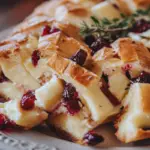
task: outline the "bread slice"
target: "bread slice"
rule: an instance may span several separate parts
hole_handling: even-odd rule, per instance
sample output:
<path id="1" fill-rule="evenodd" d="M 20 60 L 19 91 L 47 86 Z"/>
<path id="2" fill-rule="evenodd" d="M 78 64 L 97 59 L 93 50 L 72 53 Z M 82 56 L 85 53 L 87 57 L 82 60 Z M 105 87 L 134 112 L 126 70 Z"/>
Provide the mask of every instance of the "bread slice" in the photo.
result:
<path id="1" fill-rule="evenodd" d="M 5 115 L 18 126 L 23 127 L 25 129 L 29 129 L 34 127 L 42 123 L 47 119 L 48 115 L 45 111 L 42 110 L 37 107 L 35 107 L 31 110 L 25 110 L 20 107 L 20 100 L 18 99 L 15 99 L 11 100 L 7 102 L 2 105 L 1 106 L 1 113 Z"/>
<path id="2" fill-rule="evenodd" d="M 120 117 L 118 121 L 116 122 L 117 132 L 116 134 L 119 140 L 126 143 L 144 139 L 149 138 L 150 138 L 150 129 L 149 131 L 150 123 L 149 117 L 150 113 L 149 100 L 150 84 L 138 83 L 136 83 L 132 85 L 128 94 L 124 100 L 123 104 L 125 108 L 123 113 Z"/>
<path id="3" fill-rule="evenodd" d="M 120 9 L 121 11 L 127 14 L 130 14 L 134 12 L 139 9 L 144 9 L 149 7 L 150 3 L 150 1 L 148 0 L 110 0 L 117 5 Z"/>
<path id="4" fill-rule="evenodd" d="M 119 56 L 120 58 L 124 63 L 125 64 L 131 65 L 131 67 L 129 71 L 132 77 L 138 76 L 138 74 L 142 71 L 150 72 L 150 54 L 147 48 L 141 43 L 137 43 L 133 41 L 129 38 L 121 38 L 113 43 L 112 46 L 114 50 Z M 130 53 L 127 51 L 130 50 Z"/>

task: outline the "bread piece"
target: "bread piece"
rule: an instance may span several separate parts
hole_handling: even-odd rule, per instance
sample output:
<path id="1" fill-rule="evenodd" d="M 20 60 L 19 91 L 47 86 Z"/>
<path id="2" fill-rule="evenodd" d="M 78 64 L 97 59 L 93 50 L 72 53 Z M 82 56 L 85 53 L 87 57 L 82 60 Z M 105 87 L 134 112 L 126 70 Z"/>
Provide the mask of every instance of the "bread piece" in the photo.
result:
<path id="1" fill-rule="evenodd" d="M 110 0 L 117 5 L 123 13 L 130 14 L 134 12 L 139 9 L 143 9 L 148 8 L 150 4 L 150 0 Z"/>
<path id="2" fill-rule="evenodd" d="M 91 112 L 93 121 L 100 122 L 100 123 L 104 121 L 112 110 L 113 108 L 112 104 L 109 101 L 101 91 L 100 88 L 99 81 L 99 77 L 85 69 L 68 60 L 66 60 L 61 57 L 54 54 L 49 60 L 49 65 L 54 71 L 55 72 L 68 83 L 71 83 L 81 95 L 85 100 L 88 107 Z M 59 64 L 60 68 L 62 68 L 60 72 L 60 70 L 59 67 L 55 64 Z M 107 106 L 107 110 L 105 109 Z M 101 99 L 98 98 L 102 97 L 101 98 Z"/>
<path id="3" fill-rule="evenodd" d="M 20 107 L 20 100 L 14 99 L 8 102 L 4 103 L 3 108 L 1 108 L 1 113 L 7 116 L 11 121 L 15 122 L 16 125 L 23 127 L 27 129 L 29 129 L 42 123 L 47 119 L 48 115 L 47 113 L 43 111 L 36 107 L 35 107 L 31 110 L 25 110 Z"/>
<path id="4" fill-rule="evenodd" d="M 119 39 L 112 44 L 112 46 L 114 50 L 119 56 L 124 63 L 131 63 L 135 64 L 132 66 L 137 66 L 137 67 L 142 69 L 140 70 L 143 70 L 147 72 L 149 72 L 150 70 L 150 54 L 147 48 L 141 43 L 136 43 L 131 40 L 132 39 L 126 38 L 121 38 Z M 128 52 L 129 50 L 130 52 L 130 53 Z M 133 70 L 135 69 L 134 67 Z"/>
<path id="5" fill-rule="evenodd" d="M 62 94 L 64 89 L 63 82 L 61 80 L 54 76 L 51 80 L 41 87 L 35 91 L 35 95 L 37 100 L 36 101 L 36 106 L 37 106 L 48 112 L 51 112 L 57 105 L 58 104 L 59 104 L 62 97 Z"/>
<path id="6" fill-rule="evenodd" d="M 13 83 L 9 81 L 1 83 L 0 84 L 0 95 L 5 97 L 7 100 L 20 99 L 21 99 L 22 96 L 24 92 L 21 88 L 22 87 L 18 87 Z"/>
<path id="7" fill-rule="evenodd" d="M 70 58 L 77 52 L 81 49 L 86 51 L 89 57 L 90 57 L 90 53 L 91 51 L 88 47 L 87 45 L 80 41 L 78 41 L 75 39 L 71 37 L 66 36 L 65 34 L 60 31 L 61 32 L 57 32 L 46 36 L 40 37 L 39 42 L 38 48 L 40 51 L 42 56 L 46 56 L 50 55 L 55 52 L 56 52 L 62 56 L 66 58 Z"/>
<path id="8" fill-rule="evenodd" d="M 95 53 L 93 57 L 94 61 L 105 60 L 106 59 L 113 58 L 115 54 L 115 53 L 112 48 L 105 47 L 103 48 L 102 49 Z"/>
<path id="9" fill-rule="evenodd" d="M 120 12 L 117 8 L 112 5 L 113 4 L 108 1 L 103 1 L 105 2 L 102 2 L 92 7 L 91 10 L 94 16 L 95 16 L 100 19 L 105 18 L 111 19 L 116 18 L 120 18 L 121 16 L 120 17 Z"/>
<path id="10" fill-rule="evenodd" d="M 90 120 L 84 116 L 83 112 L 81 110 L 79 113 L 73 116 L 72 116 L 65 114 L 60 114 L 56 116 L 57 115 L 50 115 L 48 120 L 48 124 L 54 128 L 55 128 L 55 132 L 62 137 L 68 140 L 82 144 L 85 144 L 83 140 L 84 135 L 93 129 L 92 125 L 90 124 Z M 66 137 L 65 135 L 66 133 Z"/>
<path id="11" fill-rule="evenodd" d="M 150 39 L 149 41 L 150 35 L 150 30 L 146 31 L 142 33 L 136 34 L 138 33 L 131 33 L 133 32 L 129 33 L 129 37 L 134 41 L 138 42 L 142 42 L 143 43 L 145 47 L 150 48 Z"/>
<path id="12" fill-rule="evenodd" d="M 138 83 L 136 83 L 132 85 L 128 94 L 124 100 L 124 112 L 120 117 L 116 124 L 117 129 L 118 129 L 116 134 L 119 140 L 126 143 L 144 139 L 149 138 L 150 138 L 150 130 L 148 129 L 150 126 L 150 109 L 149 100 L 150 84 Z"/>

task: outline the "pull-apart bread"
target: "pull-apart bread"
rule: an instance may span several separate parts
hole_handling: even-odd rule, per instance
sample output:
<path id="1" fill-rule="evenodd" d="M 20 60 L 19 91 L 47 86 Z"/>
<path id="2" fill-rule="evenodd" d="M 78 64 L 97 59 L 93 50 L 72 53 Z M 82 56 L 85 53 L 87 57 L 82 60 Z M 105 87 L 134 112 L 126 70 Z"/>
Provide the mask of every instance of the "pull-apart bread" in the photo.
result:
<path id="1" fill-rule="evenodd" d="M 120 13 L 132 14 L 136 9 L 146 9 L 150 2 L 149 0 L 134 0 L 130 1 L 124 0 L 112 0 L 108 1 L 96 0 L 52 0 L 44 3 L 34 10 L 33 14 L 27 18 L 13 30 L 12 34 L 6 39 L 0 42 L 0 128 L 3 130 L 9 128 L 15 128 L 30 129 L 38 125 L 45 123 L 60 136 L 68 140 L 82 144 L 95 144 L 104 140 L 101 136 L 96 134 L 94 130 L 96 127 L 109 122 L 113 122 L 116 129 L 116 135 L 119 140 L 125 143 L 150 138 L 150 95 L 150 55 L 147 42 L 141 43 L 133 37 L 140 35 L 134 35 L 131 29 L 126 36 L 115 37 L 112 41 L 103 40 L 98 36 L 98 40 L 94 43 L 93 37 L 89 36 L 91 32 L 100 32 L 104 29 L 103 36 L 106 36 L 104 32 L 114 32 L 108 29 L 112 19 L 117 22 L 121 17 Z M 87 27 L 88 36 L 81 36 L 80 31 L 81 23 Z M 140 34 L 148 36 L 147 25 Z M 103 21 L 103 25 L 107 25 L 107 30 L 104 28 L 96 18 Z M 93 29 L 92 20 L 95 22 L 99 30 Z M 120 26 L 119 30 L 115 30 L 115 33 L 120 33 Z M 96 37 L 98 33 L 93 35 Z M 123 30 L 126 30 L 123 25 Z"/>

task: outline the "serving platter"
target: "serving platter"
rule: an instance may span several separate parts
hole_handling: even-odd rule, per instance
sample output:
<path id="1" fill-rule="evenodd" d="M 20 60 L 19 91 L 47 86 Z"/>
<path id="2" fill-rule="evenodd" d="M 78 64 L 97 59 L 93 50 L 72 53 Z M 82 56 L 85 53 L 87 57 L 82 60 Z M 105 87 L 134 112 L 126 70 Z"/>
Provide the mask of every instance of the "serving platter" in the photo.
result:
<path id="1" fill-rule="evenodd" d="M 14 150 L 61 150 L 95 150 L 99 149 L 122 150 L 130 150 L 137 149 L 135 150 L 146 149 L 150 149 L 150 147 L 148 146 L 143 147 L 143 144 L 135 143 L 133 144 L 123 144 L 117 140 L 114 134 L 115 132 L 114 128 L 109 124 L 100 127 L 96 130 L 104 137 L 104 142 L 103 142 L 99 144 L 95 147 L 89 147 L 83 146 L 62 140 L 57 137 L 51 132 L 49 128 L 44 125 L 45 126 L 35 128 L 31 131 L 14 131 L 4 132 L 0 132 L 0 150 L 5 150 L 9 149 Z M 10 28 L 0 33 L 0 41 L 2 40 L 9 35 L 12 29 L 13 28 Z M 150 143 L 150 139 L 144 143 L 144 144 L 148 145 Z"/>

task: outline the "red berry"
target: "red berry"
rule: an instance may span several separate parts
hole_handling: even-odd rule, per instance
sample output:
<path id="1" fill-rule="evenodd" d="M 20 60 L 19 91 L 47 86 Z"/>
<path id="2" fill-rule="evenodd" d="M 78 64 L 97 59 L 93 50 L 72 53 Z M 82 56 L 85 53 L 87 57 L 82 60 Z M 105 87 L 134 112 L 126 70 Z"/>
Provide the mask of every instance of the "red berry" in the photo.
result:
<path id="1" fill-rule="evenodd" d="M 14 122 L 9 120 L 5 115 L 1 114 L 0 115 L 0 130 L 3 130 L 10 129 L 16 126 Z"/>
<path id="2" fill-rule="evenodd" d="M 70 58 L 72 60 L 81 66 L 85 63 L 87 57 L 87 53 L 83 50 L 79 50 L 75 55 Z"/>
<path id="3" fill-rule="evenodd" d="M 51 28 L 47 25 L 45 26 L 44 27 L 42 32 L 42 36 L 44 36 L 50 34 L 50 32 Z"/>
<path id="4" fill-rule="evenodd" d="M 24 94 L 21 100 L 21 107 L 25 110 L 30 110 L 34 108 L 35 104 L 36 103 L 34 103 L 36 99 L 35 94 L 33 91 L 28 91 L 28 92 Z"/>
<path id="5" fill-rule="evenodd" d="M 40 52 L 38 50 L 34 50 L 36 51 L 33 51 L 32 56 L 32 63 L 34 66 L 35 68 L 38 64 L 39 59 L 40 61 Z"/>
<path id="6" fill-rule="evenodd" d="M 80 110 L 81 109 L 79 104 L 80 100 L 78 97 L 78 94 L 75 88 L 75 87 L 72 86 L 72 84 L 66 84 L 64 89 L 62 102 L 63 106 L 64 106 L 66 107 L 69 114 L 73 115 L 79 112 Z"/>
<path id="7" fill-rule="evenodd" d="M 57 28 L 53 28 L 51 29 L 47 24 L 43 29 L 42 36 L 43 36 L 55 33 L 61 31 Z"/>
<path id="8" fill-rule="evenodd" d="M 149 28 L 150 30 L 150 22 L 143 19 L 139 20 L 135 23 L 135 24 L 133 28 L 134 29 L 131 29 L 132 32 L 137 33 L 141 33 L 147 31 Z"/>
<path id="9" fill-rule="evenodd" d="M 0 95 L 0 103 L 3 103 L 7 101 L 7 99 Z"/>
<path id="10" fill-rule="evenodd" d="M 92 55 L 93 55 L 102 48 L 105 47 L 111 47 L 110 44 L 111 43 L 106 40 L 102 38 L 98 38 L 95 42 L 92 43 L 90 47 L 92 50 Z"/>
<path id="11" fill-rule="evenodd" d="M 146 72 L 142 71 L 144 72 L 140 72 L 142 73 L 136 78 L 131 79 L 131 83 L 150 83 L 150 74 Z"/>
<path id="12" fill-rule="evenodd" d="M 84 139 L 87 144 L 91 145 L 95 145 L 104 141 L 104 138 L 101 136 L 93 132 L 88 132 L 90 133 L 85 134 Z"/>
<path id="13" fill-rule="evenodd" d="M 1 72 L 0 75 L 0 83 L 1 83 L 5 82 L 10 80 L 5 76 L 3 72 Z"/>

